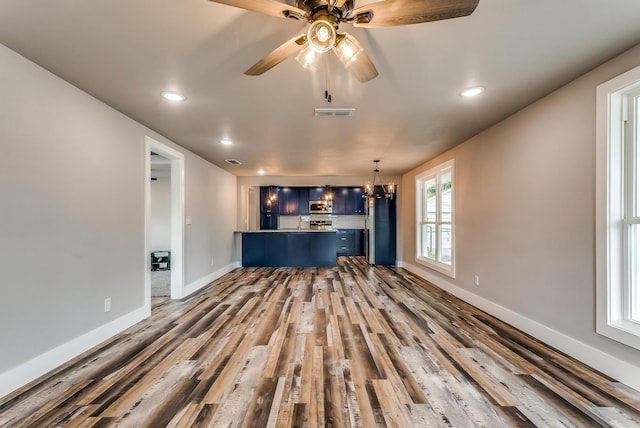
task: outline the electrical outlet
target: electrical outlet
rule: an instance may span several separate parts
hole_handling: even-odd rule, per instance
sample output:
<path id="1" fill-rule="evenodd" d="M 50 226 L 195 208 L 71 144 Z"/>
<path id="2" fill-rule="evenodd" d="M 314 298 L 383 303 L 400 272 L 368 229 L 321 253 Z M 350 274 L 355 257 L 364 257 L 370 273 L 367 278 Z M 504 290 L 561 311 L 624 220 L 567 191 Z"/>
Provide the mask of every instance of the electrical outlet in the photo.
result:
<path id="1" fill-rule="evenodd" d="M 475 275 L 474 282 L 476 286 L 479 286 L 480 284 L 480 279 L 478 275 Z"/>
<path id="2" fill-rule="evenodd" d="M 104 301 L 104 312 L 109 312 L 111 309 L 111 298 L 106 298 Z"/>

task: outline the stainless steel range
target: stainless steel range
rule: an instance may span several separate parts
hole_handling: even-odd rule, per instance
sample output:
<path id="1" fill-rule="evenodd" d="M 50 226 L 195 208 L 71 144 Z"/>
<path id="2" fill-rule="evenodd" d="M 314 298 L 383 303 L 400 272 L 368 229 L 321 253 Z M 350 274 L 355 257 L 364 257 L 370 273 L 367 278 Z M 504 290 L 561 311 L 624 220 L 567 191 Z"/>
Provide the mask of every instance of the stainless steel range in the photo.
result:
<path id="1" fill-rule="evenodd" d="M 309 228 L 312 230 L 331 230 L 332 228 L 332 221 L 329 217 L 328 219 L 313 219 L 309 221 Z"/>

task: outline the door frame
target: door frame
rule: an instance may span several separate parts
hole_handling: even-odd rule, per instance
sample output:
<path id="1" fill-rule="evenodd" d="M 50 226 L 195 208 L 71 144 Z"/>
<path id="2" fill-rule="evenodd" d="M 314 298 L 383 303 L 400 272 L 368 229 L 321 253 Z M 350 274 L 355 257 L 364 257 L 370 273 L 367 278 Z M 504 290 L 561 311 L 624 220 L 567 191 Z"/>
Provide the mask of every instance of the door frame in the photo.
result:
<path id="1" fill-rule="evenodd" d="M 184 154 L 146 135 L 145 140 L 145 301 L 151 303 L 151 271 L 150 248 L 151 200 L 151 152 L 156 153 L 170 160 L 170 175 L 171 211 L 170 215 L 171 233 L 170 241 L 171 261 L 171 299 L 179 299 L 183 297 L 184 289 L 184 209 L 185 202 L 184 193 Z"/>

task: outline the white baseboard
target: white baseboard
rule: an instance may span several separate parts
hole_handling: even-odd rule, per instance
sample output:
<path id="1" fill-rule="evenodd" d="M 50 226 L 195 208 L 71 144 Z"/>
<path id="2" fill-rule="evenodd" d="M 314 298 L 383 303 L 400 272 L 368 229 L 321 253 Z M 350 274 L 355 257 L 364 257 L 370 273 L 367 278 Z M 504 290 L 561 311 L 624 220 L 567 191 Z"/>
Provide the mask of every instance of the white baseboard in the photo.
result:
<path id="1" fill-rule="evenodd" d="M 525 332 L 551 346 L 577 359 L 607 375 L 635 389 L 640 391 L 640 367 L 619 359 L 598 349 L 584 343 L 533 320 L 462 288 L 420 267 L 405 262 L 401 262 L 397 265 L 428 281 L 470 304 Z"/>
<path id="2" fill-rule="evenodd" d="M 0 398 L 23 386 L 99 344 L 150 316 L 151 310 L 149 304 L 141 308 L 127 314 L 48 351 L 14 368 L 0 374 Z"/>
<path id="3" fill-rule="evenodd" d="M 177 298 L 183 298 L 188 296 L 192 294 L 201 289 L 210 283 L 237 268 L 241 266 L 240 262 L 234 262 L 218 270 L 187 285 L 183 289 L 183 295 Z"/>

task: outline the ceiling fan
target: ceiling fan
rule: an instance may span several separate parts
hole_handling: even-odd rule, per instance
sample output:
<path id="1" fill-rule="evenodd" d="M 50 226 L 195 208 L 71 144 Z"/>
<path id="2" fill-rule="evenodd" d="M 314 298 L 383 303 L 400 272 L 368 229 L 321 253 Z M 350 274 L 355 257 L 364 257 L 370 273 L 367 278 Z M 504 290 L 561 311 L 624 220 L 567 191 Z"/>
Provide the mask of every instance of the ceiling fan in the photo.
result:
<path id="1" fill-rule="evenodd" d="M 367 28 L 397 26 L 469 16 L 478 5 L 479 0 L 377 0 L 288 0 L 284 2 L 276 0 L 209 0 L 215 2 L 277 17 L 290 18 L 310 23 L 307 32 L 295 36 L 268 54 L 247 70 L 245 75 L 260 75 L 277 65 L 292 55 L 297 54 L 296 59 L 304 68 L 314 68 L 321 54 L 332 49 L 343 64 L 360 82 L 366 82 L 376 77 L 378 73 L 373 63 L 358 41 L 351 34 L 338 32 L 339 24 L 343 22 Z"/>

